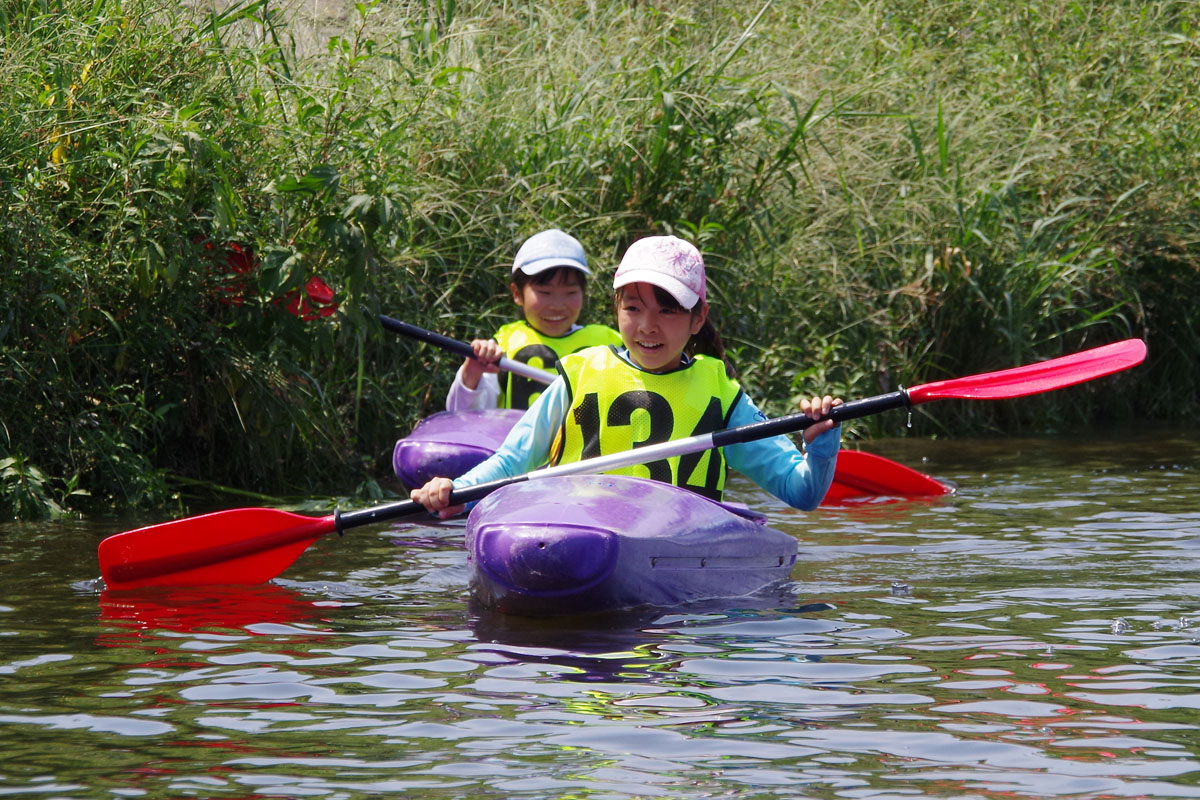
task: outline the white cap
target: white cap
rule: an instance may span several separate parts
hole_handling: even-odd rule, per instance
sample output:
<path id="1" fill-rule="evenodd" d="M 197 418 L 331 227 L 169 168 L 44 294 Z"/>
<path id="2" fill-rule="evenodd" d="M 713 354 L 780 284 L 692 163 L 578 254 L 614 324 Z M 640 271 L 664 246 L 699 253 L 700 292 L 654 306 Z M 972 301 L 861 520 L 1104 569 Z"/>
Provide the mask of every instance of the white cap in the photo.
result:
<path id="1" fill-rule="evenodd" d="M 627 250 L 615 274 L 613 288 L 617 289 L 630 283 L 645 282 L 659 287 L 669 292 L 682 307 L 689 310 L 695 308 L 698 301 L 706 301 L 706 282 L 704 265 L 700 252 L 689 242 L 673 236 L 652 236 L 635 241 Z"/>
<path id="2" fill-rule="evenodd" d="M 563 266 L 570 267 L 581 271 L 586 275 L 591 275 L 583 248 L 578 240 L 558 229 L 550 229 L 538 233 L 528 238 L 520 247 L 514 260 L 512 272 L 521 271 L 531 276 L 552 268 Z"/>

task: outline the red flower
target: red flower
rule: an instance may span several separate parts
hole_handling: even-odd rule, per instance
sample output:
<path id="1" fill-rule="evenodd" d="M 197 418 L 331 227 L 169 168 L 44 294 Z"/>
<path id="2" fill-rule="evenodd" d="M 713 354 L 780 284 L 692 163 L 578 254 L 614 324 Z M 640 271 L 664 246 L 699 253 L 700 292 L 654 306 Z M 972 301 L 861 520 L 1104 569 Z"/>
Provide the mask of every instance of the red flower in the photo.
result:
<path id="1" fill-rule="evenodd" d="M 225 264 L 234 272 L 240 274 L 247 274 L 253 271 L 257 264 L 252 251 L 248 246 L 243 246 L 235 242 L 230 242 L 227 246 Z"/>
<path id="2" fill-rule="evenodd" d="M 259 264 L 251 246 L 233 242 L 221 244 L 206 240 L 202 246 L 211 256 L 209 271 L 213 278 L 212 295 L 223 305 L 238 307 L 244 305 L 246 298 L 257 294 L 252 281 Z M 306 283 L 302 292 L 298 290 L 290 292 L 276 304 L 285 307 L 288 312 L 304 320 L 315 320 L 335 314 L 339 304 L 335 300 L 335 291 L 318 276 L 312 276 Z"/>
<path id="3" fill-rule="evenodd" d="M 248 296 L 253 296 L 256 292 L 252 284 L 252 276 L 258 264 L 252 248 L 248 245 L 231 242 L 222 244 L 205 239 L 202 245 L 209 255 L 209 272 L 213 280 L 212 293 L 221 304 L 237 307 L 241 307 Z M 195 239 L 196 244 L 200 244 L 200 239 Z"/>
<path id="4" fill-rule="evenodd" d="M 287 295 L 287 310 L 294 315 L 305 320 L 313 320 L 332 315 L 336 312 L 338 305 L 334 300 L 334 291 L 318 276 L 312 276 L 305 285 L 304 295 L 295 290 Z"/>

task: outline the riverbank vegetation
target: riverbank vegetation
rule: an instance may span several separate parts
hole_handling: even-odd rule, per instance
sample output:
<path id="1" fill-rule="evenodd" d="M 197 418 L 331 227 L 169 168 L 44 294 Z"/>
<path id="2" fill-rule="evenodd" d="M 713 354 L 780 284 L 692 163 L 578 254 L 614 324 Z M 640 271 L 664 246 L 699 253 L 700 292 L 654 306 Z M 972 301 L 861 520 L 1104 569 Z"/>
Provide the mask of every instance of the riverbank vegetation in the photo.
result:
<path id="1" fill-rule="evenodd" d="M 1132 373 L 1022 403 L 941 403 L 918 415 L 910 432 L 898 415 L 856 422 L 850 436 L 1050 432 L 1141 417 L 1193 419 L 1200 408 L 1200 245 L 1200 13 L 1192 0 L 1116 0 L 1106 3 L 826 2 L 390 2 L 344 3 L 313 18 L 312 3 L 44 0 L 0 4 L 0 438 L 0 517 L 178 504 L 223 491 L 271 497 L 387 492 L 391 444 L 420 417 L 439 410 L 457 358 L 380 331 L 372 315 L 382 312 L 465 340 L 488 333 L 515 313 L 506 295 L 507 265 L 523 238 L 549 225 L 582 239 L 597 270 L 587 315 L 608 320 L 607 283 L 624 247 L 643 234 L 671 232 L 697 241 L 709 263 L 711 300 L 746 387 L 772 414 L 787 411 L 796 396 L 826 389 L 851 399 L 937 379 L 1014 366 L 1131 336 L 1147 338 L 1151 358 Z"/>

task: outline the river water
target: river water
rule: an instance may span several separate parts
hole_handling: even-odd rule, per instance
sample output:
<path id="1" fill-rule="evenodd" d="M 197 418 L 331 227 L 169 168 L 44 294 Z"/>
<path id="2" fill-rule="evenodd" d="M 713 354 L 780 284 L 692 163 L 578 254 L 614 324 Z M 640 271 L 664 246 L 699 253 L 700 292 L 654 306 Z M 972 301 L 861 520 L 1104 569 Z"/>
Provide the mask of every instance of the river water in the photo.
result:
<path id="1" fill-rule="evenodd" d="M 482 614 L 468 602 L 461 524 L 376 526 L 322 539 L 271 584 L 109 595 L 98 588 L 95 548 L 101 538 L 144 521 L 0 525 L 0 794 L 30 798 L 193 797 L 214 798 L 679 798 L 1150 798 L 1200 797 L 1200 431 L 1161 430 L 1048 439 L 871 442 L 868 449 L 957 484 L 957 494 L 931 501 L 874 502 L 806 514 L 784 509 L 744 482 L 733 482 L 734 496 L 769 512 L 773 524 L 801 540 L 801 559 L 788 589 L 755 603 L 568 621 L 536 621 Z"/>

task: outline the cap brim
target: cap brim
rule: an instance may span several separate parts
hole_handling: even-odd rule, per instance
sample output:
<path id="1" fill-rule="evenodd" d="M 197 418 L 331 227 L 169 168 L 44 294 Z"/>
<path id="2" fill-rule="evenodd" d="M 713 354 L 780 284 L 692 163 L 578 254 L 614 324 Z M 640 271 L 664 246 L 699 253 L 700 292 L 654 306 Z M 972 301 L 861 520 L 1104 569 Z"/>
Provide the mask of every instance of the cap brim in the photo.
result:
<path id="1" fill-rule="evenodd" d="M 591 271 L 579 260 L 561 257 L 548 257 L 529 262 L 519 266 L 515 265 L 512 270 L 514 274 L 519 271 L 531 276 L 556 267 L 569 267 L 580 271 L 587 275 L 591 276 Z"/>
<path id="2" fill-rule="evenodd" d="M 700 299 L 699 295 L 677 279 L 656 270 L 644 269 L 630 269 L 622 273 L 614 279 L 613 288 L 616 289 L 629 284 L 641 282 L 657 286 L 668 292 L 684 309 L 694 309 Z"/>

